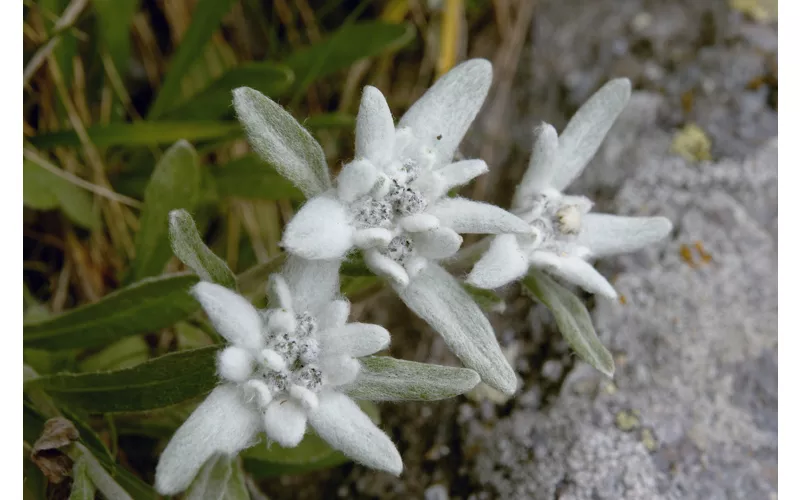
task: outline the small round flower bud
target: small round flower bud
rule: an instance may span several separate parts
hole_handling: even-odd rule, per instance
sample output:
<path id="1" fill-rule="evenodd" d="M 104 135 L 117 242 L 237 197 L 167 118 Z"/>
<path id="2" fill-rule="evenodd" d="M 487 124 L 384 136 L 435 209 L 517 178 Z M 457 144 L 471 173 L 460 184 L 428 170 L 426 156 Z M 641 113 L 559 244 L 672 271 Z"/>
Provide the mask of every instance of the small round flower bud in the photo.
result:
<path id="1" fill-rule="evenodd" d="M 239 347 L 231 346 L 220 352 L 218 356 L 218 370 L 221 377 L 232 382 L 242 382 L 248 379 L 252 373 L 254 361 L 249 352 Z"/>

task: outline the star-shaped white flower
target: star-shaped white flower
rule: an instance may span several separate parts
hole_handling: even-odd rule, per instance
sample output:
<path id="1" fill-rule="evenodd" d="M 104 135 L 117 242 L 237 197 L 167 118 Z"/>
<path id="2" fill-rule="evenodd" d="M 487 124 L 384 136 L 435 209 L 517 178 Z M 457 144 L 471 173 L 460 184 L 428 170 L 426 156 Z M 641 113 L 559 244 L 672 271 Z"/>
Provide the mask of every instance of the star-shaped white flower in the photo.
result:
<path id="1" fill-rule="evenodd" d="M 477 58 L 459 65 L 439 80 L 401 119 L 396 129 L 388 104 L 380 91 L 371 86 L 364 89 L 356 126 L 356 158 L 342 168 L 335 187 L 309 200 L 286 227 L 282 243 L 288 252 L 307 259 L 340 259 L 354 248 L 362 249 L 366 265 L 376 274 L 388 277 L 397 285 L 404 287 L 427 263 L 452 256 L 463 242 L 460 234 L 473 233 L 493 234 L 530 232 L 529 226 L 517 217 L 493 205 L 445 196 L 450 189 L 466 183 L 488 170 L 483 160 L 452 161 L 455 151 L 486 97 L 492 78 L 491 63 Z"/>
<path id="2" fill-rule="evenodd" d="M 635 251 L 662 239 L 672 230 L 672 224 L 665 217 L 629 217 L 591 213 L 592 201 L 582 196 L 565 195 L 561 192 L 580 174 L 598 149 L 602 141 L 630 98 L 631 87 L 628 79 L 616 79 L 607 83 L 580 108 L 559 137 L 552 125 L 544 124 L 538 129 L 529 166 L 517 190 L 511 210 L 531 225 L 533 232 L 528 235 L 501 235 L 494 238 L 487 252 L 476 264 L 466 282 L 481 288 L 494 289 L 523 277 L 531 266 L 543 269 L 588 291 L 612 298 L 617 296 L 613 286 L 586 260 Z"/>
<path id="3" fill-rule="evenodd" d="M 364 465 L 397 474 L 402 471 L 402 461 L 393 443 L 350 398 L 336 389 L 355 380 L 361 365 L 355 358 L 372 354 L 387 347 L 389 343 L 389 333 L 377 324 L 347 323 L 350 307 L 345 299 L 331 299 L 325 283 L 315 283 L 316 279 L 326 280 L 330 272 L 318 273 L 310 263 L 298 272 L 304 275 L 293 280 L 309 290 L 294 294 L 282 275 L 273 275 L 270 280 L 270 309 L 258 312 L 245 298 L 222 286 L 206 282 L 199 283 L 192 290 L 216 329 L 231 344 L 218 354 L 218 371 L 222 382 L 192 414 L 174 435 L 161 456 L 156 471 L 156 489 L 163 494 L 174 494 L 186 488 L 207 459 L 215 453 L 234 455 L 253 444 L 260 432 L 284 447 L 294 447 L 301 441 L 309 425 L 332 446 Z"/>

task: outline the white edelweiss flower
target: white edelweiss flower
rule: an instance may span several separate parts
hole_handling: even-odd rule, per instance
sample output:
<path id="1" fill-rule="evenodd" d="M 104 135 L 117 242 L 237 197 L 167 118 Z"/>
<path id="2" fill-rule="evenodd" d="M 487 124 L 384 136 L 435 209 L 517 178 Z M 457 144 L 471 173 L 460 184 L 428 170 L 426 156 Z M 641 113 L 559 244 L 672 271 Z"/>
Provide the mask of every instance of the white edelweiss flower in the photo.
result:
<path id="1" fill-rule="evenodd" d="M 302 440 L 308 424 L 332 446 L 364 465 L 398 475 L 402 469 L 402 460 L 393 443 L 350 398 L 336 389 L 355 380 L 361 365 L 355 358 L 372 354 L 387 347 L 389 343 L 389 332 L 377 325 L 347 322 L 350 306 L 346 299 L 320 300 L 318 290 L 313 289 L 307 294 L 294 294 L 282 275 L 272 275 L 269 286 L 270 309 L 258 312 L 245 298 L 222 286 L 202 281 L 191 292 L 201 304 L 218 332 L 231 344 L 218 354 L 218 371 L 222 382 L 175 433 L 160 458 L 156 471 L 156 489 L 162 494 L 174 494 L 186 488 L 208 458 L 217 453 L 234 455 L 253 444 L 260 432 L 283 447 L 294 447 Z"/>
<path id="2" fill-rule="evenodd" d="M 582 196 L 563 195 L 562 191 L 580 174 L 598 149 L 602 141 L 630 98 L 631 87 L 628 79 L 616 79 L 607 83 L 580 108 L 559 137 L 551 125 L 543 124 L 537 131 L 529 167 L 517 189 L 511 210 L 531 225 L 533 232 L 529 235 L 501 235 L 494 238 L 488 250 L 476 264 L 467 279 L 468 283 L 481 288 L 494 289 L 523 277 L 531 266 L 543 269 L 590 292 L 616 299 L 617 294 L 612 285 L 586 260 L 634 251 L 663 239 L 672 229 L 671 221 L 663 217 L 629 217 L 591 213 L 592 201 Z"/>
<path id="3" fill-rule="evenodd" d="M 445 75 L 408 110 L 396 127 L 386 100 L 378 89 L 369 86 L 364 89 L 357 119 L 355 160 L 344 166 L 338 177 L 336 187 L 308 201 L 286 227 L 282 243 L 288 252 L 306 259 L 341 259 L 353 248 L 362 249 L 367 266 L 377 274 L 388 277 L 403 288 L 430 261 L 451 257 L 463 243 L 460 234 L 473 233 L 493 234 L 530 232 L 529 226 L 517 217 L 493 205 L 445 196 L 450 189 L 468 182 L 487 171 L 487 165 L 481 160 L 452 161 L 456 149 L 483 103 L 492 80 L 491 63 L 477 58 L 461 64 Z"/>

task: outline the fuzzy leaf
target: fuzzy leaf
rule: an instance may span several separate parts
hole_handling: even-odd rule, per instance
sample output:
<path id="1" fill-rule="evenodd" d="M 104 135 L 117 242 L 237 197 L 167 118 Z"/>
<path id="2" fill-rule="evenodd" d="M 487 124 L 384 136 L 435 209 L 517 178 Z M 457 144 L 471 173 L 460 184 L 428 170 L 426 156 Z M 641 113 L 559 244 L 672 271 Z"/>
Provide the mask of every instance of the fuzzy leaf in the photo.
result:
<path id="1" fill-rule="evenodd" d="M 174 254 L 185 264 L 192 269 L 205 281 L 213 282 L 234 290 L 236 289 L 236 278 L 225 262 L 207 247 L 202 240 L 192 217 L 187 211 L 179 209 L 169 213 L 169 231 L 170 241 Z"/>
<path id="2" fill-rule="evenodd" d="M 322 148 L 314 138 L 286 111 L 276 103 L 257 91 L 246 86 L 234 90 L 234 104 L 238 116 L 248 136 L 251 146 L 268 164 L 273 165 L 280 174 L 291 181 L 309 198 L 331 188 L 330 176 Z"/>
<path id="3" fill-rule="evenodd" d="M 187 141 L 179 141 L 166 151 L 156 166 L 144 193 L 144 205 L 140 219 L 140 228 L 136 236 L 136 257 L 132 266 L 131 279 L 135 281 L 146 277 L 160 274 L 171 255 L 168 238 L 169 230 L 169 215 L 172 210 L 182 208 L 192 210 L 197 201 L 201 182 L 201 177 L 197 155 L 193 147 Z"/>
<path id="4" fill-rule="evenodd" d="M 442 366 L 395 359 L 387 356 L 368 356 L 360 359 L 362 367 L 356 380 L 344 388 L 344 392 L 354 398 L 375 401 L 396 401 L 409 400 L 432 401 L 454 397 L 473 389 L 480 381 L 480 376 L 474 371 L 470 369 Z"/>
<path id="5" fill-rule="evenodd" d="M 291 182 L 281 176 L 275 168 L 266 163 L 255 154 L 250 154 L 229 162 L 212 170 L 218 193 L 220 197 L 235 197 L 252 199 L 275 200 L 282 199 L 303 200 L 304 196 Z"/>
<path id="6" fill-rule="evenodd" d="M 94 500 L 95 496 L 95 487 L 88 475 L 86 459 L 82 456 L 73 464 L 72 477 L 73 481 L 70 493 L 69 500 Z"/>
<path id="7" fill-rule="evenodd" d="M 612 355 L 601 343 L 593 327 L 590 316 L 584 304 L 577 296 L 541 271 L 532 269 L 527 277 L 522 280 L 522 284 L 535 298 L 546 306 L 553 314 L 560 331 L 570 345 L 581 358 L 608 377 L 613 377 L 615 368 Z"/>
<path id="8" fill-rule="evenodd" d="M 129 368 L 145 362 L 149 359 L 149 346 L 142 336 L 132 336 L 120 340 L 116 342 L 104 349 L 82 360 L 79 365 L 80 372 L 90 372 L 125 368 Z"/>
<path id="9" fill-rule="evenodd" d="M 114 371 L 84 374 L 61 374 L 37 378 L 27 383 L 26 388 L 42 389 L 54 398 L 76 409 L 88 412 L 105 413 L 139 411 L 166 407 L 210 392 L 218 383 L 215 360 L 218 347 L 213 346 L 168 354 L 131 368 Z"/>
<path id="10" fill-rule="evenodd" d="M 255 63 L 244 63 L 228 70 L 210 84 L 203 90 L 187 99 L 184 103 L 165 115 L 171 118 L 194 120 L 214 120 L 232 113 L 231 98 L 233 89 L 242 86 L 248 86 L 267 95 L 279 95 L 290 86 L 294 78 L 293 72 L 286 66 L 269 62 L 257 62 Z"/>
<path id="11" fill-rule="evenodd" d="M 25 347 L 44 349 L 86 348 L 104 345 L 129 335 L 154 331 L 168 326 L 187 317 L 199 308 L 198 303 L 188 294 L 188 289 L 199 281 L 196 276 L 177 274 L 145 279 L 118 290 L 95 302 L 37 322 L 23 323 L 23 342 Z"/>
<path id="12" fill-rule="evenodd" d="M 242 500 L 249 500 L 250 498 L 244 479 L 244 474 L 241 468 L 241 464 L 237 457 L 233 458 L 219 454 L 211 457 L 201 469 L 189 487 L 183 498 L 187 500 L 221 499 Z"/>
<path id="13" fill-rule="evenodd" d="M 516 391 L 517 381 L 516 374 L 503 354 L 491 325 L 478 306 L 455 278 L 436 264 L 430 262 L 405 288 L 395 287 L 399 296 L 410 309 L 429 324 L 440 334 L 454 354 L 460 358 L 464 365 L 478 372 L 484 382 L 506 394 L 512 394 Z"/>
<path id="14" fill-rule="evenodd" d="M 91 193 L 71 183 L 65 179 L 47 170 L 33 161 L 24 158 L 23 163 L 23 202 L 26 206 L 40 210 L 61 209 L 70 220 L 84 228 L 95 229 L 100 226 L 99 213 L 93 209 L 93 202 Z"/>

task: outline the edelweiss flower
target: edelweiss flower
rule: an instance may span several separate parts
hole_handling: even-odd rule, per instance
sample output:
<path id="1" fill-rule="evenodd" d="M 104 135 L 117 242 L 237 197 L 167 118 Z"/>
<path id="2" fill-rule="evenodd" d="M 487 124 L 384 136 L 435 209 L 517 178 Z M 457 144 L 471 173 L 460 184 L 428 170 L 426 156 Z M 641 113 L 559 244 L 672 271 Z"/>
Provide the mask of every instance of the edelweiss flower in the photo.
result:
<path id="1" fill-rule="evenodd" d="M 663 238 L 670 232 L 672 225 L 665 217 L 629 217 L 591 213 L 592 201 L 582 196 L 563 195 L 562 191 L 579 175 L 596 152 L 605 136 L 630 98 L 630 82 L 626 79 L 616 79 L 607 83 L 580 108 L 559 137 L 552 125 L 544 124 L 538 129 L 528 170 L 518 188 L 511 209 L 531 226 L 532 235 L 502 235 L 494 238 L 486 254 L 477 262 L 467 280 L 471 285 L 490 289 L 500 287 L 525 275 L 530 266 L 541 268 L 589 291 L 615 299 L 617 295 L 611 284 L 585 260 L 638 250 Z"/>
<path id="2" fill-rule="evenodd" d="M 308 201 L 287 226 L 282 243 L 288 252 L 307 259 L 341 259 L 353 248 L 362 248 L 366 264 L 377 274 L 391 278 L 397 285 L 404 286 L 431 260 L 439 260 L 453 255 L 463 242 L 459 233 L 526 233 L 531 231 L 525 222 L 498 207 L 461 198 L 445 197 L 449 189 L 466 183 L 488 170 L 483 160 L 468 160 L 451 163 L 454 153 L 484 101 L 492 79 L 491 63 L 481 59 L 464 62 L 440 79 L 401 119 L 396 129 L 388 104 L 380 91 L 373 87 L 365 87 L 357 119 L 355 160 L 344 166 L 338 177 L 336 187 Z"/>
<path id="3" fill-rule="evenodd" d="M 347 300 L 333 299 L 324 283 L 332 273 L 318 273 L 312 263 L 293 275 L 284 270 L 288 279 L 307 291 L 291 287 L 281 275 L 272 275 L 269 287 L 270 309 L 259 312 L 243 297 L 219 285 L 201 281 L 191 292 L 201 304 L 218 332 L 232 344 L 218 354 L 218 371 L 223 383 L 214 390 L 177 431 L 161 456 L 156 472 L 156 489 L 163 494 L 173 494 L 186 488 L 207 459 L 216 452 L 234 455 L 253 444 L 258 433 L 265 432 L 267 437 L 285 447 L 294 447 L 301 441 L 309 423 L 320 437 L 355 460 L 371 467 L 397 474 L 402 470 L 402 461 L 392 442 L 349 397 L 338 391 L 337 387 L 353 382 L 361 366 L 355 358 L 375 353 L 389 345 L 389 333 L 376 324 L 347 323 L 350 308 Z"/>

